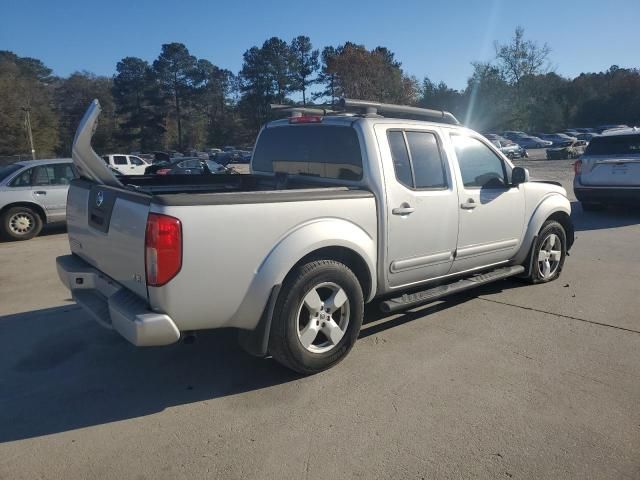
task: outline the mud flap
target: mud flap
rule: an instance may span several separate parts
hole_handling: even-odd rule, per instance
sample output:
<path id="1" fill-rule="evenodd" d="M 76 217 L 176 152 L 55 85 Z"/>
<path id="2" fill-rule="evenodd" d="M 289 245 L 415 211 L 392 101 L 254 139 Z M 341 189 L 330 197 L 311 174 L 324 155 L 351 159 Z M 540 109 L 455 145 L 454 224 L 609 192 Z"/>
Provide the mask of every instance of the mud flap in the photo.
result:
<path id="1" fill-rule="evenodd" d="M 254 356 L 263 357 L 268 354 L 268 345 L 272 320 L 276 302 L 281 288 L 280 283 L 272 288 L 272 290 L 265 308 L 257 326 L 254 330 L 239 330 L 238 341 L 241 347 L 248 353 Z"/>

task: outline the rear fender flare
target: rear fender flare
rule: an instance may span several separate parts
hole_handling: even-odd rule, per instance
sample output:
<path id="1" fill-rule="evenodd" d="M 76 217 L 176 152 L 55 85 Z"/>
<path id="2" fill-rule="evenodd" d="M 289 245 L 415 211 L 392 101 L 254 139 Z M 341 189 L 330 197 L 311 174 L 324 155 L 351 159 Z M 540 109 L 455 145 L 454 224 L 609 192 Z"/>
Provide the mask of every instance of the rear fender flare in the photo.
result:
<path id="1" fill-rule="evenodd" d="M 282 284 L 286 276 L 297 263 L 306 256 L 318 250 L 328 247 L 343 247 L 351 250 L 360 256 L 367 266 L 371 288 L 367 296 L 367 302 L 375 296 L 376 275 L 375 265 L 377 254 L 376 241 L 361 228 L 353 223 L 343 219 L 333 218 L 325 218 L 304 223 L 287 233 L 274 247 L 264 259 L 258 268 L 239 309 L 238 309 L 229 323 L 240 328 L 249 329 L 255 328 L 268 300 L 274 286 Z"/>

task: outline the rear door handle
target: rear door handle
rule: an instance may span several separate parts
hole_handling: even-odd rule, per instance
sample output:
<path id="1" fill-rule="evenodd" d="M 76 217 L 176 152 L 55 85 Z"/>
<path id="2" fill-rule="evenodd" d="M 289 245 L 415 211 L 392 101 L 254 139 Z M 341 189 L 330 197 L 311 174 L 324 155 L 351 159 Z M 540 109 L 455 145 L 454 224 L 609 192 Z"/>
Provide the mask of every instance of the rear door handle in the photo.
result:
<path id="1" fill-rule="evenodd" d="M 45 195 L 48 193 L 45 191 L 35 191 L 34 194 L 37 195 Z"/>
<path id="2" fill-rule="evenodd" d="M 475 209 L 477 205 L 475 201 L 474 200 L 470 198 L 468 201 L 461 204 L 460 207 L 467 210 Z"/>
<path id="3" fill-rule="evenodd" d="M 414 212 L 415 208 L 411 207 L 408 203 L 404 203 L 399 207 L 395 207 L 397 208 L 392 209 L 392 214 L 397 215 L 408 215 Z"/>

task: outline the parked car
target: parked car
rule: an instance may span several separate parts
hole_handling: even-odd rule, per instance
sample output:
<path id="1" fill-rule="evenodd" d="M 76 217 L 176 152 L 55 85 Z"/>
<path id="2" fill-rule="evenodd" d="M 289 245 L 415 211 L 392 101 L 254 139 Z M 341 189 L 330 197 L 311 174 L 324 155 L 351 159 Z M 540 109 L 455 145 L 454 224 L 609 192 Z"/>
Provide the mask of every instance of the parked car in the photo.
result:
<path id="1" fill-rule="evenodd" d="M 576 137 L 578 140 L 582 140 L 587 142 L 587 143 L 593 138 L 599 135 L 595 133 L 578 133 Z"/>
<path id="2" fill-rule="evenodd" d="M 533 136 L 527 136 L 523 137 L 515 138 L 514 142 L 521 146 L 522 148 L 529 149 L 543 148 L 551 146 L 552 142 Z"/>
<path id="3" fill-rule="evenodd" d="M 185 158 L 174 162 L 162 168 L 156 172 L 159 175 L 192 175 L 213 174 L 226 173 L 227 169 L 223 166 L 212 160 L 204 160 L 200 158 Z"/>
<path id="4" fill-rule="evenodd" d="M 565 134 L 561 133 L 556 133 L 552 134 L 544 134 L 539 137 L 545 140 L 551 142 L 550 146 L 555 147 L 562 147 L 570 145 L 578 139 L 575 137 L 571 137 Z"/>
<path id="5" fill-rule="evenodd" d="M 522 147 L 512 142 L 503 142 L 496 140 L 491 142 L 507 157 L 511 159 L 520 158 L 524 158 L 528 157 L 526 150 Z"/>
<path id="6" fill-rule="evenodd" d="M 486 133 L 484 134 L 483 134 L 487 139 L 493 142 L 498 141 L 502 143 L 511 144 L 514 142 L 500 135 L 491 133 Z"/>
<path id="7" fill-rule="evenodd" d="M 585 211 L 595 210 L 611 204 L 626 203 L 640 204 L 640 128 L 629 128 L 625 130 L 618 130 L 607 133 L 592 139 L 582 156 L 574 164 L 575 175 L 574 180 L 574 193 Z"/>
<path id="8" fill-rule="evenodd" d="M 232 151 L 227 151 L 218 153 L 215 157 L 215 161 L 220 164 L 226 166 L 232 164 L 236 164 L 249 163 L 251 158 L 251 152 L 236 150 Z"/>
<path id="9" fill-rule="evenodd" d="M 377 301 L 385 312 L 402 310 L 499 279 L 520 275 L 535 283 L 550 282 L 559 276 L 574 237 L 567 192 L 555 182 L 529 182 L 527 169 L 515 167 L 483 136 L 461 126 L 453 116 L 446 112 L 344 99 L 343 106 L 356 116 L 297 116 L 268 123 L 259 134 L 249 175 L 199 177 L 210 183 L 165 182 L 168 177 L 114 178 L 92 152 L 90 141 L 100 107 L 94 102 L 79 125 L 74 148 L 74 162 L 82 167 L 83 177 L 73 182 L 68 195 L 70 255 L 57 257 L 58 274 L 76 302 L 104 325 L 110 326 L 135 345 L 164 345 L 178 341 L 183 331 L 237 327 L 243 347 L 257 355 L 267 355 L 297 372 L 311 374 L 333 366 L 347 355 L 359 335 L 365 303 Z"/>
<path id="10" fill-rule="evenodd" d="M 45 224 L 65 222 L 67 191 L 70 183 L 77 175 L 71 159 L 52 159 L 50 160 L 41 160 L 23 161 L 0 167 L 0 235 L 6 239 L 13 240 L 28 240 L 38 235 Z"/>
<path id="11" fill-rule="evenodd" d="M 138 156 L 123 154 L 110 154 L 108 155 L 103 155 L 102 158 L 107 165 L 118 171 L 123 175 L 143 175 L 146 168 L 149 164 Z"/>
<path id="12" fill-rule="evenodd" d="M 585 149 L 587 145 L 587 142 L 583 140 L 576 140 L 570 145 L 562 147 L 553 147 L 546 150 L 546 157 L 548 160 L 567 159 L 573 159 L 577 158 L 584 153 Z"/>
<path id="13" fill-rule="evenodd" d="M 503 137 L 510 140 L 515 142 L 518 139 L 528 137 L 530 136 L 526 133 L 521 131 L 506 131 L 502 133 L 502 137 Z"/>
<path id="14" fill-rule="evenodd" d="M 204 160 L 197 157 L 185 157 L 169 160 L 171 161 L 161 161 L 147 167 L 145 174 L 150 175 L 156 174 L 159 175 L 196 175 L 214 173 L 224 173 L 228 170 L 223 166 L 212 160 Z"/>
<path id="15" fill-rule="evenodd" d="M 605 124 L 607 125 L 602 125 L 595 128 L 595 132 L 600 134 L 608 130 L 616 130 L 625 129 L 629 128 L 629 126 L 624 124 Z"/>

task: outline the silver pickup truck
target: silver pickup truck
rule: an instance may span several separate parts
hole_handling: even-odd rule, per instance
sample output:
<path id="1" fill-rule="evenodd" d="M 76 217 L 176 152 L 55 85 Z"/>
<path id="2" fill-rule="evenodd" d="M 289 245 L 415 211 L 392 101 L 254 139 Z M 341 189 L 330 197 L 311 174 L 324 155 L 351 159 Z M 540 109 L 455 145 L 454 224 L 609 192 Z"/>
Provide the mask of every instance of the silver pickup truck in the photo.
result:
<path id="1" fill-rule="evenodd" d="M 73 158 L 81 177 L 71 183 L 66 211 L 71 254 L 57 259 L 58 274 L 77 302 L 102 325 L 115 330 L 135 345 L 167 345 L 194 331 L 227 327 L 238 328 L 241 346 L 255 355 L 270 355 L 286 366 L 302 373 L 313 373 L 331 367 L 347 355 L 359 335 L 365 303 L 377 301 L 384 312 L 398 311 L 509 276 L 522 276 L 535 283 L 557 279 L 574 238 L 567 193 L 558 183 L 530 181 L 527 170 L 514 166 L 484 137 L 459 125 L 453 116 L 444 112 L 345 99 L 342 112 L 292 108 L 290 118 L 270 122 L 260 132 L 252 158 L 250 175 L 172 176 L 115 178 L 89 145 L 101 107 L 94 101 L 82 120 L 74 139 Z"/>

